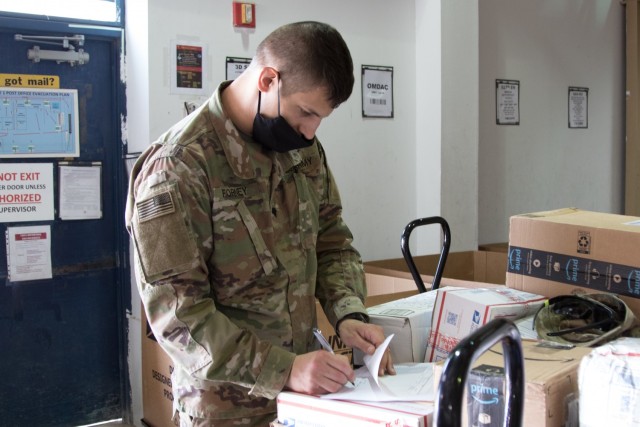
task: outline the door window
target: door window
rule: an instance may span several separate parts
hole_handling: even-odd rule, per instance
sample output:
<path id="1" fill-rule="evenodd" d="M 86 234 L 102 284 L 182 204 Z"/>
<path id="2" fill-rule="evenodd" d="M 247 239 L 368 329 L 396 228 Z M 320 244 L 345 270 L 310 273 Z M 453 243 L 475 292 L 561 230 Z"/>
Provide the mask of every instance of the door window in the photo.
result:
<path id="1" fill-rule="evenodd" d="M 55 17 L 61 19 L 99 22 L 106 24 L 122 25 L 120 15 L 122 0 L 23 0 L 19 1 L 11 0 L 0 0 L 0 12 L 5 13 L 9 13 L 33 15 L 45 17 Z"/>

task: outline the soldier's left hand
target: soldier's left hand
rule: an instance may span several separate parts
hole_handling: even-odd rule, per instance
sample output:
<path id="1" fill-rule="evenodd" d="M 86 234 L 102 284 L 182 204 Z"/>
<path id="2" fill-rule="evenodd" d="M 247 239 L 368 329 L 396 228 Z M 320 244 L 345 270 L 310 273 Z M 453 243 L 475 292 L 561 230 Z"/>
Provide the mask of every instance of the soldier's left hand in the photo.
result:
<path id="1" fill-rule="evenodd" d="M 365 353 L 371 355 L 374 353 L 376 348 L 384 342 L 385 338 L 382 327 L 376 325 L 364 323 L 358 320 L 352 319 L 345 319 L 339 323 L 339 335 L 344 344 L 350 347 L 359 349 Z M 396 374 L 389 349 L 387 348 L 380 365 L 379 375 L 389 374 L 394 375 Z"/>

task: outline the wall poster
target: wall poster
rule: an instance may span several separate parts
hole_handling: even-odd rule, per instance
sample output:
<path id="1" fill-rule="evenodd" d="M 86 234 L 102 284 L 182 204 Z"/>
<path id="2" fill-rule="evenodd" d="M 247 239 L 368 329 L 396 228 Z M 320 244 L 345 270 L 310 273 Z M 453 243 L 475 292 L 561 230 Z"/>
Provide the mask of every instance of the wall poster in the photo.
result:
<path id="1" fill-rule="evenodd" d="M 48 279 L 52 278 L 51 243 L 51 229 L 49 225 L 42 225 L 38 226 L 16 227 L 9 227 L 5 230 L 7 262 L 7 274 L 9 282 L 14 282 L 34 280 Z"/>
<path id="2" fill-rule="evenodd" d="M 79 147 L 78 92 L 74 89 L 11 88 L 6 87 L 0 87 L 0 158 L 72 157 L 80 156 Z"/>
<path id="3" fill-rule="evenodd" d="M 54 220 L 54 204 L 53 163 L 0 163 L 0 223 L 40 221 Z"/>
<path id="4" fill-rule="evenodd" d="M 204 44 L 192 41 L 186 42 L 182 42 L 172 41 L 171 48 L 171 94 L 208 95 L 208 78 L 206 71 L 208 67 L 206 62 L 207 52 Z"/>
<path id="5" fill-rule="evenodd" d="M 588 128 L 588 97 L 589 89 L 582 87 L 569 87 L 568 100 L 568 128 Z"/>
<path id="6" fill-rule="evenodd" d="M 250 58 L 226 57 L 226 80 L 235 80 L 249 65 L 252 59 Z"/>
<path id="7" fill-rule="evenodd" d="M 362 65 L 362 69 L 361 73 L 362 79 L 362 117 L 390 118 L 394 118 L 393 103 L 393 67 Z"/>
<path id="8" fill-rule="evenodd" d="M 59 216 L 63 220 L 102 219 L 102 207 L 101 176 L 102 168 L 100 162 L 89 166 L 76 166 L 64 164 L 59 164 Z"/>
<path id="9" fill-rule="evenodd" d="M 520 125 L 519 99 L 519 90 L 520 82 L 516 80 L 506 80 L 496 79 L 496 125 Z"/>

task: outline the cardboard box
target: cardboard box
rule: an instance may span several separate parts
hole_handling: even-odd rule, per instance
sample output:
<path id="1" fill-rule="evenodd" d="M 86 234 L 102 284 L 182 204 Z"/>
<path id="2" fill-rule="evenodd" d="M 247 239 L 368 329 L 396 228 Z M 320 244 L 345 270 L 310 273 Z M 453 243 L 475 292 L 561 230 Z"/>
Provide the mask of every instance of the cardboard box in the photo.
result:
<path id="1" fill-rule="evenodd" d="M 337 354 L 345 355 L 353 362 L 353 353 L 352 348 L 346 346 L 337 335 L 333 327 L 324 313 L 320 304 L 317 300 L 316 305 L 317 321 L 318 327 L 327 340 L 332 346 L 333 351 Z M 390 301 L 407 297 L 417 293 L 417 288 L 416 290 L 401 292 L 393 294 L 376 295 L 368 297 L 365 301 L 365 307 L 381 304 Z"/>
<path id="2" fill-rule="evenodd" d="M 389 346 L 394 363 L 400 363 L 423 362 L 431 324 L 431 318 L 438 290 L 436 290 L 389 302 L 368 308 L 368 313 L 371 323 L 382 326 L 385 336 L 395 334 Z M 355 362 L 358 363 L 359 355 Z"/>
<path id="3" fill-rule="evenodd" d="M 467 397 L 465 405 L 465 409 L 469 423 L 473 426 L 485 427 L 494 426 L 503 426 L 505 417 L 505 398 L 506 394 L 505 379 L 505 368 L 496 366 L 483 364 L 472 368 L 468 375 L 465 386 Z"/>
<path id="4" fill-rule="evenodd" d="M 476 282 L 458 281 L 456 287 L 447 286 L 441 289 L 390 301 L 382 304 L 369 307 L 367 311 L 370 318 L 371 323 L 382 326 L 386 336 L 394 333 L 394 337 L 389 346 L 393 361 L 399 363 L 424 362 L 425 354 L 432 320 L 432 316 L 437 294 L 440 290 L 499 287 L 504 285 Z M 357 364 L 361 359 L 359 354 L 355 360 Z"/>
<path id="5" fill-rule="evenodd" d="M 493 283 L 494 284 L 505 284 L 505 279 L 507 264 L 507 253 L 484 251 L 450 252 L 446 261 L 440 287 L 457 285 L 457 281 Z M 412 290 L 416 290 L 417 288 L 404 258 L 364 262 L 368 294 L 373 295 L 393 293 Z M 414 262 L 428 290 L 431 285 L 441 255 L 414 256 Z"/>
<path id="6" fill-rule="evenodd" d="M 465 289 L 449 290 L 443 289 L 438 292 L 434 309 L 431 329 L 424 362 L 435 362 L 445 359 L 458 343 L 462 339 L 491 320 L 499 317 L 514 320 L 533 314 L 548 299 L 542 296 L 504 287 L 495 288 Z"/>
<path id="7" fill-rule="evenodd" d="M 141 363 L 142 377 L 143 423 L 150 427 L 175 427 L 172 421 L 173 413 L 173 400 L 171 378 L 173 368 L 171 360 L 157 342 L 150 328 L 143 307 L 142 312 L 142 325 L 144 333 L 142 335 L 142 359 Z"/>
<path id="8" fill-rule="evenodd" d="M 588 292 L 612 292 L 618 294 L 636 314 L 640 316 L 640 217 L 592 212 L 571 208 L 512 216 L 510 222 L 507 286 L 551 297 L 564 294 L 570 294 L 577 290 Z"/>
<path id="9" fill-rule="evenodd" d="M 497 242 L 499 243 L 494 243 L 482 244 L 478 246 L 478 250 L 483 251 L 498 252 L 507 253 L 508 251 L 508 242 Z"/>
<path id="10" fill-rule="evenodd" d="M 359 402 L 332 400 L 296 393 L 284 392 L 279 394 L 277 398 L 278 422 L 285 425 L 300 427 L 310 426 L 317 427 L 335 427 L 340 426 L 359 427 L 388 426 L 427 427 L 431 425 L 434 407 L 431 402 L 420 403 L 416 402 Z"/>
<path id="11" fill-rule="evenodd" d="M 530 427 L 559 427 L 564 426 L 566 411 L 565 398 L 572 393 L 578 393 L 578 368 L 583 357 L 590 353 L 591 349 L 582 347 L 577 347 L 570 349 L 564 349 L 541 347 L 536 341 L 522 340 L 523 347 L 525 382 L 523 426 Z M 502 346 L 498 344 L 485 353 L 476 360 L 474 367 L 485 365 L 504 367 Z M 434 376 L 437 385 L 442 374 L 444 362 L 440 362 L 434 365 Z M 463 416 L 463 426 L 470 426 L 466 410 Z M 468 395 L 463 400 L 467 402 Z"/>

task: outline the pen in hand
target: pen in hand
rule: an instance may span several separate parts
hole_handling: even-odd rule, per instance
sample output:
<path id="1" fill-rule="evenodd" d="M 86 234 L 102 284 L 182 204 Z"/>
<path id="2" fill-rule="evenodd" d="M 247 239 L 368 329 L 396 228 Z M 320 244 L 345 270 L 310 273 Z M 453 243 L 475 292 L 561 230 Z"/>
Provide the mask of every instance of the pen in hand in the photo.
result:
<path id="1" fill-rule="evenodd" d="M 313 328 L 313 332 L 316 338 L 324 349 L 332 354 L 336 354 L 335 353 L 329 343 L 318 328 Z M 354 386 L 355 386 L 354 382 L 353 382 L 349 380 L 349 383 Z"/>

